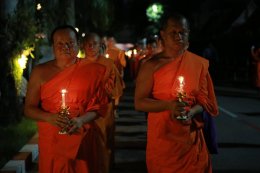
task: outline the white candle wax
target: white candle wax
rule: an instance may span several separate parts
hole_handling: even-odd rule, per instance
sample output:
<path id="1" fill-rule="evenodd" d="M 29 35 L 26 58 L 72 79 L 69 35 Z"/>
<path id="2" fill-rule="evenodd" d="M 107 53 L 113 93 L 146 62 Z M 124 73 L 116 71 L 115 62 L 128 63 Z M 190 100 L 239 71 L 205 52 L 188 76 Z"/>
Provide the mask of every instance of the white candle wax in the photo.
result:
<path id="1" fill-rule="evenodd" d="M 65 90 L 67 89 L 63 89 L 61 90 L 62 102 L 62 106 L 61 104 L 62 108 L 66 108 L 66 104 L 65 95 L 67 91 Z"/>
<path id="2" fill-rule="evenodd" d="M 182 93 L 183 93 L 184 81 L 184 77 L 183 76 L 179 76 L 178 78 L 179 82 L 179 92 Z"/>

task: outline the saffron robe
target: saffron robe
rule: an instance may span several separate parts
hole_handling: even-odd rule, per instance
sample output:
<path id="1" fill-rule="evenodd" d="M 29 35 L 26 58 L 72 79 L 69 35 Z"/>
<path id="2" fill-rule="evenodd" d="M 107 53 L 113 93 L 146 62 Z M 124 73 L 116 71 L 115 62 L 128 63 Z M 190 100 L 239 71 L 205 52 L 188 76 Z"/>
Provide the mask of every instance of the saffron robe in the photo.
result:
<path id="1" fill-rule="evenodd" d="M 122 74 L 124 67 L 125 66 L 121 64 L 121 62 L 126 63 L 125 56 L 125 55 L 124 51 L 117 48 L 110 48 L 106 50 L 106 53 L 109 54 L 109 58 L 113 60 L 118 70 L 122 77 L 123 74 Z"/>
<path id="2" fill-rule="evenodd" d="M 172 119 L 170 111 L 164 111 L 162 112 L 150 112 L 148 117 L 147 150 L 146 157 L 148 172 L 151 173 L 202 173 L 211 172 L 211 163 L 208 150 L 204 138 L 202 130 L 203 124 L 201 117 L 197 115 L 188 123 L 184 123 L 176 119 Z M 176 99 L 179 85 L 177 77 L 182 75 L 184 78 L 184 90 L 187 94 L 187 98 L 191 99 L 193 104 L 200 104 L 210 115 L 214 116 L 218 114 L 218 110 L 212 82 L 208 70 L 208 61 L 186 50 L 184 54 L 167 64 L 158 69 L 153 75 L 154 83 L 152 94 L 153 98 L 160 100 L 172 100 Z"/>
<path id="3" fill-rule="evenodd" d="M 100 169 L 101 173 L 108 173 L 109 171 L 111 159 L 111 155 L 114 149 L 114 139 L 115 123 L 114 110 L 112 100 L 113 98 L 121 96 L 123 91 L 123 87 L 121 82 L 121 78 L 119 73 L 112 59 L 103 57 L 104 56 L 99 56 L 97 60 L 97 61 L 94 62 L 87 59 L 85 59 L 86 62 L 91 63 L 99 63 L 105 66 L 106 67 L 106 71 L 103 80 L 103 85 L 107 94 L 107 96 L 110 101 L 107 106 L 107 109 L 106 109 L 104 118 L 100 118 L 96 120 L 96 122 L 102 133 L 100 134 L 99 132 L 100 137 L 98 141 L 99 145 L 98 156 L 101 159 L 97 159 L 99 160 Z"/>
<path id="4" fill-rule="evenodd" d="M 105 67 L 99 64 L 88 64 L 79 59 L 77 62 L 56 75 L 51 79 L 42 85 L 40 91 L 41 106 L 43 110 L 53 113 L 58 113 L 61 105 L 61 89 L 67 89 L 66 98 L 66 105 L 69 107 L 70 117 L 80 116 L 89 111 L 97 111 L 102 110 L 107 103 L 105 92 L 102 86 L 102 80 L 105 73 Z M 77 172 L 87 173 L 98 168 L 98 166 L 95 162 L 97 158 L 93 158 L 96 154 L 92 152 L 96 150 L 96 142 L 95 131 L 99 131 L 94 121 L 86 124 L 81 129 L 80 127 L 79 132 L 71 135 L 64 135 L 58 134 L 59 128 L 46 122 L 38 122 L 39 142 L 39 173 L 55 173 L 59 172 L 66 173 L 79 173 Z"/>

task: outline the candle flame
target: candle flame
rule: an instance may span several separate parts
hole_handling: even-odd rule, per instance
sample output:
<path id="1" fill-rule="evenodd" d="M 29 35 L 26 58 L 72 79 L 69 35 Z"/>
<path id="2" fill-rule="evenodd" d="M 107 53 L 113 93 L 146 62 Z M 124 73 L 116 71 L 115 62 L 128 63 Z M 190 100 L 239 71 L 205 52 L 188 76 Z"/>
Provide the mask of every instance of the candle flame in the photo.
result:
<path id="1" fill-rule="evenodd" d="M 105 54 L 105 57 L 108 58 L 109 58 L 109 54 Z"/>
<path id="2" fill-rule="evenodd" d="M 66 89 L 62 89 L 61 92 L 63 94 L 67 93 L 67 90 Z"/>
<path id="3" fill-rule="evenodd" d="M 184 84 L 184 77 L 183 76 L 179 76 L 178 79 L 180 83 L 180 84 Z"/>

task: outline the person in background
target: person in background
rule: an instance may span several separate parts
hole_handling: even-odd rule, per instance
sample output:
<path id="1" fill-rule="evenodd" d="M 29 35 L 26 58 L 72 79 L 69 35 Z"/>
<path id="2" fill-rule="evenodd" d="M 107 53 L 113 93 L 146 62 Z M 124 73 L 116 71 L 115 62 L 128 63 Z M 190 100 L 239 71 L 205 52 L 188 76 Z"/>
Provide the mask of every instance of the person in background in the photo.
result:
<path id="1" fill-rule="evenodd" d="M 254 76 L 253 78 L 255 87 L 260 91 L 260 45 L 259 43 L 254 45 L 251 48 L 251 55 L 253 59 L 253 69 L 254 73 L 253 76 Z"/>
<path id="2" fill-rule="evenodd" d="M 182 173 L 192 172 L 193 173 L 208 173 L 212 172 L 212 167 L 209 152 L 204 139 L 202 114 L 204 110 L 212 116 L 218 115 L 218 109 L 212 81 L 208 70 L 209 62 L 205 59 L 187 50 L 189 43 L 189 36 L 190 28 L 187 19 L 182 15 L 178 13 L 166 12 L 163 18 L 160 34 L 162 39 L 163 49 L 161 53 L 157 54 L 141 66 L 136 82 L 135 97 L 135 109 L 140 111 L 149 112 L 148 120 L 146 158 L 147 168 L 149 173 L 171 173 L 175 172 Z"/>
<path id="3" fill-rule="evenodd" d="M 92 157 L 97 150 L 96 141 L 94 134 L 98 129 L 95 120 L 100 117 L 107 104 L 106 96 L 102 81 L 105 74 L 106 69 L 103 65 L 97 64 L 89 64 L 78 58 L 77 59 L 78 47 L 78 37 L 77 32 L 73 26 L 67 25 L 59 26 L 52 31 L 51 38 L 54 55 L 54 59 L 45 63 L 35 66 L 30 76 L 25 102 L 25 115 L 37 121 L 39 137 L 39 173 L 88 173 L 92 170 L 97 167 L 97 158 Z M 60 130 L 66 128 L 65 132 Z M 69 118 L 64 118 L 65 114 Z"/>
<path id="4" fill-rule="evenodd" d="M 104 76 L 103 83 L 109 101 L 107 109 L 105 113 L 104 118 L 96 120 L 97 123 L 102 132 L 102 133 L 99 139 L 100 149 L 98 152 L 99 154 L 100 169 L 101 173 L 108 173 L 111 166 L 113 162 L 114 153 L 115 121 L 114 112 L 113 105 L 114 107 L 114 102 L 113 98 L 115 98 L 121 95 L 123 91 L 123 87 L 121 84 L 121 78 L 119 73 L 112 59 L 106 58 L 102 52 L 102 45 L 101 40 L 99 35 L 95 33 L 88 33 L 84 38 L 83 42 L 83 46 L 85 54 L 85 62 L 93 64 L 98 63 L 104 65 L 106 68 L 106 72 Z M 99 73 L 95 75 L 100 75 Z"/>
<path id="5" fill-rule="evenodd" d="M 106 47 L 105 56 L 106 56 L 114 61 L 115 66 L 116 66 L 121 76 L 122 80 L 123 87 L 125 88 L 125 84 L 123 80 L 124 76 L 124 69 L 126 66 L 125 52 L 122 50 L 116 47 L 116 41 L 114 37 L 112 36 L 107 36 L 106 39 L 104 39 Z M 115 102 L 114 109 L 114 113 L 117 118 L 118 116 L 117 109 L 119 104 L 120 98 L 123 95 L 118 96 L 114 98 Z"/>

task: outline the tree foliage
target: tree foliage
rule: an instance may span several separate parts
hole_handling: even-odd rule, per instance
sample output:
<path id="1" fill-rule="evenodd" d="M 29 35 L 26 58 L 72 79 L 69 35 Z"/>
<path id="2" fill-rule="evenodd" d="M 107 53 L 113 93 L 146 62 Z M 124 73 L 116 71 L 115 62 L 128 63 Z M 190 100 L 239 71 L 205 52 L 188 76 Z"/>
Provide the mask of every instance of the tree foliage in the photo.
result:
<path id="1" fill-rule="evenodd" d="M 37 29 L 35 23 L 34 12 L 35 12 L 33 7 L 25 2 L 19 1 L 16 9 L 13 15 L 9 15 L 5 18 L 0 19 L 2 24 L 0 30 L 0 42 L 2 43 L 0 46 L 1 59 L 0 68 L 1 79 L 0 82 L 0 110 L 1 122 L 7 124 L 11 122 L 19 120 L 21 117 L 21 111 L 22 104 L 19 99 L 17 90 L 17 86 L 21 80 L 21 76 L 20 72 L 16 69 L 16 63 L 17 57 L 21 54 L 23 50 L 29 47 L 34 47 L 35 40 L 35 36 Z"/>

